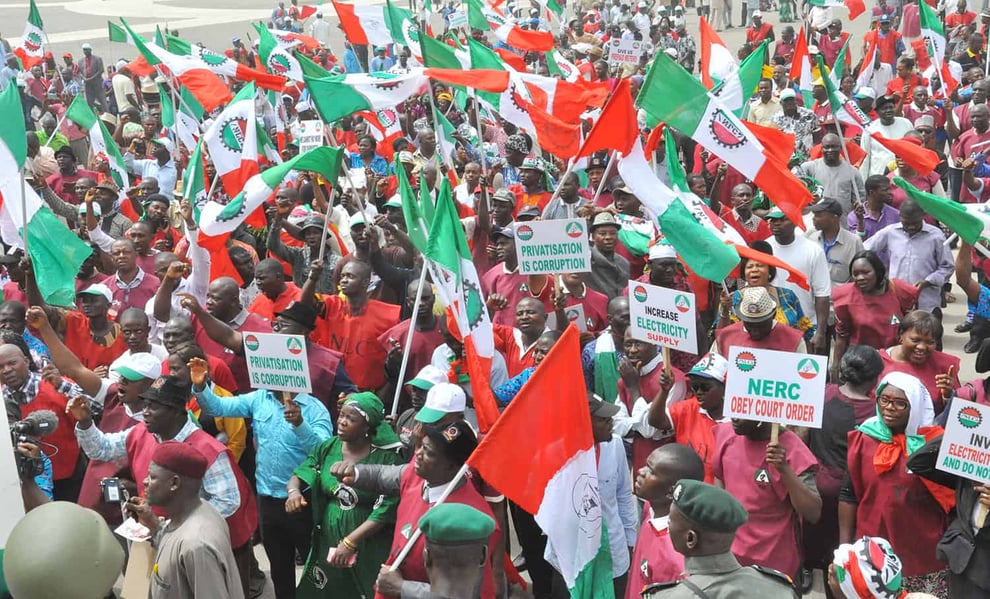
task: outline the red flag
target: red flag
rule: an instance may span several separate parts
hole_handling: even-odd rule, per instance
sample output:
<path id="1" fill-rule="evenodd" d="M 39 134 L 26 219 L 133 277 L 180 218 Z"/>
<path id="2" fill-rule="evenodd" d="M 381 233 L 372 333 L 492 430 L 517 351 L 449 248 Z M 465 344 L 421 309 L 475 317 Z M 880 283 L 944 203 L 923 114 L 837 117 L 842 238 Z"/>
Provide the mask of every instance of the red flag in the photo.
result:
<path id="1" fill-rule="evenodd" d="M 633 146 L 639 134 L 635 108 L 631 94 L 628 79 L 621 79 L 615 89 L 613 94 L 603 109 L 599 119 L 591 129 L 577 154 L 578 157 L 588 156 L 602 150 L 615 150 L 627 156 L 632 150 Z"/>
<path id="2" fill-rule="evenodd" d="M 562 159 L 569 159 L 577 153 L 581 144 L 581 126 L 579 121 L 571 122 L 565 121 L 550 113 L 535 104 L 527 101 L 516 93 L 513 98 L 528 114 L 533 124 L 538 143 L 542 149 Z"/>
<path id="3" fill-rule="evenodd" d="M 574 375 L 581 372 L 579 333 L 574 325 L 570 325 L 468 459 L 468 465 L 476 469 L 486 481 L 529 513 L 536 514 L 539 510 L 549 482 L 570 458 L 588 448 L 591 422 L 583 377 Z"/>
<path id="4" fill-rule="evenodd" d="M 860 165 L 866 156 L 866 152 L 857 144 L 850 140 L 845 140 L 846 150 L 848 153 L 850 163 L 854 166 Z M 809 153 L 809 160 L 815 160 L 822 157 L 821 144 L 816 144 Z M 844 154 L 842 158 L 846 158 Z"/>
<path id="5" fill-rule="evenodd" d="M 914 51 L 916 63 L 918 68 L 918 72 L 923 73 L 931 66 L 931 59 L 927 49 L 926 40 L 923 38 L 919 38 L 911 41 L 911 45 Z"/>
<path id="6" fill-rule="evenodd" d="M 664 139 L 664 132 L 665 124 L 661 123 L 652 129 L 648 137 L 644 146 L 644 155 L 648 161 L 650 160 L 655 152 L 659 149 L 660 144 Z"/>
<path id="7" fill-rule="evenodd" d="M 711 76 L 712 60 L 713 50 L 719 54 L 732 56 L 727 46 L 721 39 L 719 35 L 703 16 L 699 22 L 700 30 L 700 58 L 701 78 L 702 82 L 706 88 L 711 89 L 715 86 L 715 82 Z"/>
<path id="8" fill-rule="evenodd" d="M 877 133 L 871 133 L 872 139 L 891 152 L 909 166 L 923 176 L 931 173 L 941 160 L 935 152 L 922 146 L 920 140 L 910 137 L 899 139 L 888 139 Z"/>
<path id="9" fill-rule="evenodd" d="M 768 155 L 778 162 L 786 165 L 789 161 L 794 152 L 795 140 L 794 134 L 782 132 L 778 129 L 759 125 L 748 121 L 744 121 L 745 126 L 753 133 L 764 147 Z"/>
<path id="10" fill-rule="evenodd" d="M 866 11 L 866 8 L 864 0 L 845 0 L 844 4 L 849 12 L 849 19 L 853 20 Z"/>
<path id="11" fill-rule="evenodd" d="M 497 48 L 493 50 L 503 61 L 514 69 L 520 72 L 526 72 L 527 68 L 526 64 L 521 56 L 505 48 Z"/>
<path id="12" fill-rule="evenodd" d="M 453 85 L 468 87 L 492 93 L 501 93 L 508 87 L 509 83 L 510 72 L 496 69 L 474 69 L 470 70 L 452 69 L 428 68 L 423 72 L 427 77 Z"/>
<path id="13" fill-rule="evenodd" d="M 806 276 L 798 270 L 775 256 L 761 252 L 745 245 L 734 243 L 734 246 L 740 256 L 769 266 L 774 266 L 779 269 L 786 270 L 788 274 L 787 280 L 799 286 L 803 289 L 810 291 L 810 287 Z"/>

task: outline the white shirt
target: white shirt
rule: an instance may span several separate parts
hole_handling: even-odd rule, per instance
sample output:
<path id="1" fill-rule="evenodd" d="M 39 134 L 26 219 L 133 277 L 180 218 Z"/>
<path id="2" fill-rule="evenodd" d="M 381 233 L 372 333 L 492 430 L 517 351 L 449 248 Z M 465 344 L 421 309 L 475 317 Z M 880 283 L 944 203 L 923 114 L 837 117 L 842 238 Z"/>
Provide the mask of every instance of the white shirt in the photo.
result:
<path id="1" fill-rule="evenodd" d="M 132 153 L 128 152 L 123 155 L 127 168 L 143 178 L 152 177 L 158 181 L 160 190 L 167 195 L 172 193 L 175 188 L 177 177 L 177 170 L 175 164 L 171 159 L 163 165 L 160 165 L 157 159 L 135 159 Z"/>
<path id="2" fill-rule="evenodd" d="M 330 24 L 322 18 L 314 18 L 309 27 L 310 35 L 328 47 L 330 46 L 331 28 Z"/>
<path id="3" fill-rule="evenodd" d="M 641 396 L 635 399 L 631 415 L 627 409 L 625 403 L 621 401 L 616 402 L 620 409 L 618 414 L 613 418 L 613 433 L 623 438 L 628 436 L 630 432 L 635 432 L 647 439 L 660 440 L 672 436 L 673 430 L 662 431 L 650 425 L 648 421 L 651 402 L 653 398 L 647 399 Z M 667 407 L 687 397 L 687 389 L 684 382 L 679 381 L 674 383 L 668 395 L 667 402 Z M 640 369 L 640 375 L 644 376 L 663 366 L 662 354 L 658 353 L 656 357 Z"/>
<path id="4" fill-rule="evenodd" d="M 787 280 L 788 274 L 787 270 L 779 269 L 775 278 L 772 282 L 775 286 L 789 289 L 797 295 L 804 313 L 813 323 L 818 324 L 814 298 L 821 297 L 831 298 L 831 280 L 826 257 L 822 246 L 800 235 L 795 235 L 794 241 L 786 246 L 779 244 L 772 235 L 766 239 L 773 249 L 773 255 L 806 275 L 811 290 L 807 291 Z"/>
<path id="5" fill-rule="evenodd" d="M 896 158 L 893 153 L 878 143 L 874 143 L 869 135 L 863 135 L 861 147 L 867 153 L 859 169 L 864 180 L 871 175 L 883 175 L 887 167 Z M 878 133 L 888 139 L 900 139 L 915 128 L 908 119 L 901 117 L 895 117 L 892 125 L 883 125 L 880 120 L 873 121 L 867 128 L 867 133 Z"/>

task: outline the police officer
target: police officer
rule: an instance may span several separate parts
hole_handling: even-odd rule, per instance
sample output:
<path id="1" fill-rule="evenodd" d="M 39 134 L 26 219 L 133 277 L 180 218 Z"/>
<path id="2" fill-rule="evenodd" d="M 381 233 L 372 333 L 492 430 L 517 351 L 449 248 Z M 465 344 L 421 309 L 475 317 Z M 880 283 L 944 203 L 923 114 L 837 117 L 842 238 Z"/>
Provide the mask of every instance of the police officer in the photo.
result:
<path id="1" fill-rule="evenodd" d="M 684 479 L 676 484 L 673 491 L 673 501 L 670 509 L 669 534 L 674 548 L 685 556 L 685 570 L 688 576 L 679 582 L 659 583 L 646 587 L 642 595 L 648 599 L 715 599 L 746 596 L 767 599 L 794 599 L 798 596 L 789 578 L 784 574 L 764 568 L 741 566 L 731 552 L 736 530 L 747 521 L 748 515 L 744 507 L 725 490 L 699 481 Z"/>
<path id="2" fill-rule="evenodd" d="M 430 583 L 431 597 L 436 599 L 447 598 L 480 598 L 481 583 L 488 554 L 489 537 L 495 529 L 495 522 L 491 517 L 468 505 L 455 503 L 449 504 L 445 503 L 432 508 L 419 520 L 418 525 L 426 539 L 423 557 Z"/>

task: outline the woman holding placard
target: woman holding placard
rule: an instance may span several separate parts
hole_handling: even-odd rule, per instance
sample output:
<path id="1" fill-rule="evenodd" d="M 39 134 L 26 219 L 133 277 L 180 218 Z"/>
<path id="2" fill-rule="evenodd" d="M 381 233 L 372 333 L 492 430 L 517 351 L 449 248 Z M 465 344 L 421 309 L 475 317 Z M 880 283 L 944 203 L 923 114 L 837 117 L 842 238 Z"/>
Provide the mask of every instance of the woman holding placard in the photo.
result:
<path id="1" fill-rule="evenodd" d="M 924 384 L 917 377 L 901 372 L 892 372 L 883 377 L 877 389 L 876 414 L 850 433 L 847 460 L 848 476 L 839 494 L 839 541 L 849 544 L 862 535 L 884 536 L 895 546 L 903 562 L 906 590 L 931 593 L 945 597 L 945 565 L 936 558 L 936 547 L 948 523 L 948 514 L 956 502 L 951 490 L 911 474 L 906 467 L 909 456 L 930 440 L 942 434 L 942 427 L 932 426 L 934 411 L 930 395 Z"/>

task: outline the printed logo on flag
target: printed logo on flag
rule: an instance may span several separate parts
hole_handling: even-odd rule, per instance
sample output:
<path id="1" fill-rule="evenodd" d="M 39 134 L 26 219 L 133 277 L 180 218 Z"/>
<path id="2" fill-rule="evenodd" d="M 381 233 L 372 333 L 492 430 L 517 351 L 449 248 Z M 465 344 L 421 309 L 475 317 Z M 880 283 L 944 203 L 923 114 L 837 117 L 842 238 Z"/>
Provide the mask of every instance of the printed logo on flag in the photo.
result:
<path id="1" fill-rule="evenodd" d="M 589 474 L 583 472 L 576 481 L 572 489 L 572 506 L 578 518 L 578 527 L 587 538 L 597 537 L 601 535 L 601 521 L 602 517 L 601 504 L 598 488 L 597 480 L 593 480 Z"/>
<path id="2" fill-rule="evenodd" d="M 272 72 L 279 75 L 285 75 L 290 71 L 291 67 L 288 57 L 280 53 L 272 53 L 269 57 L 267 63 L 268 69 Z"/>
<path id="3" fill-rule="evenodd" d="M 684 313 L 690 311 L 691 306 L 690 299 L 684 295 L 680 294 L 675 297 L 675 307 L 679 312 Z"/>
<path id="4" fill-rule="evenodd" d="M 966 407 L 961 409 L 958 415 L 958 419 L 961 425 L 967 428 L 978 428 L 982 423 L 982 414 L 978 409 L 971 407 Z"/>
<path id="5" fill-rule="evenodd" d="M 244 337 L 244 343 L 246 348 L 253 351 L 258 349 L 260 346 L 260 340 L 254 334 L 249 334 Z"/>
<path id="6" fill-rule="evenodd" d="M 398 122 L 398 115 L 394 109 L 384 109 L 377 112 L 376 115 L 382 127 L 387 130 Z"/>
<path id="7" fill-rule="evenodd" d="M 404 21 L 403 26 L 403 33 L 407 41 L 418 43 L 419 41 L 419 28 L 414 22 L 410 21 Z"/>
<path id="8" fill-rule="evenodd" d="M 240 218 L 246 210 L 244 199 L 245 195 L 243 191 L 225 205 L 215 218 L 216 222 L 228 222 Z"/>
<path id="9" fill-rule="evenodd" d="M 41 35 L 36 31 L 32 31 L 24 38 L 23 43 L 24 47 L 32 54 L 37 53 L 41 49 L 43 41 Z"/>
<path id="10" fill-rule="evenodd" d="M 464 299 L 469 326 L 472 330 L 480 325 L 484 318 L 486 308 L 482 297 L 480 288 L 469 280 L 463 280 L 462 284 L 463 286 Z"/>
<path id="11" fill-rule="evenodd" d="M 572 238 L 581 238 L 584 234 L 584 227 L 580 223 L 576 222 L 572 222 L 567 225 L 565 229 L 565 233 Z"/>
<path id="12" fill-rule="evenodd" d="M 814 360 L 806 358 L 800 361 L 797 366 L 797 371 L 799 376 L 804 379 L 810 380 L 816 378 L 819 373 L 819 369 L 818 365 Z"/>
<path id="13" fill-rule="evenodd" d="M 643 286 L 639 285 L 634 288 L 633 293 L 634 299 L 640 302 L 645 302 L 648 298 L 647 290 Z"/>
<path id="14" fill-rule="evenodd" d="M 721 108 L 713 113 L 709 126 L 712 136 L 716 142 L 728 149 L 732 149 L 742 145 L 746 142 L 746 137 L 744 133 Z"/>
<path id="15" fill-rule="evenodd" d="M 527 225 L 522 225 L 516 230 L 516 234 L 518 238 L 524 241 L 528 241 L 532 238 L 534 233 L 532 228 Z"/>
<path id="16" fill-rule="evenodd" d="M 750 352 L 741 352 L 737 357 L 735 362 L 738 369 L 743 372 L 750 372 L 756 367 L 757 363 L 755 355 Z"/>
<path id="17" fill-rule="evenodd" d="M 246 134 L 247 121 L 243 118 L 237 117 L 232 117 L 221 124 L 219 138 L 223 146 L 234 153 L 241 153 Z"/>
<path id="18" fill-rule="evenodd" d="M 206 63 L 211 66 L 218 66 L 223 64 L 226 62 L 227 58 L 209 50 L 201 49 L 200 52 L 200 58 Z"/>
<path id="19" fill-rule="evenodd" d="M 302 353 L 303 349 L 302 344 L 299 339 L 293 337 L 288 339 L 286 343 L 287 350 L 294 355 L 298 355 Z"/>

